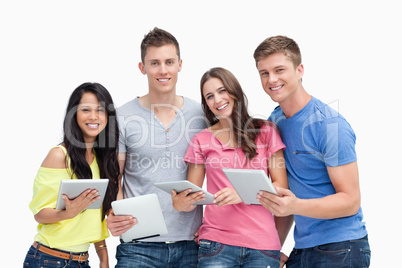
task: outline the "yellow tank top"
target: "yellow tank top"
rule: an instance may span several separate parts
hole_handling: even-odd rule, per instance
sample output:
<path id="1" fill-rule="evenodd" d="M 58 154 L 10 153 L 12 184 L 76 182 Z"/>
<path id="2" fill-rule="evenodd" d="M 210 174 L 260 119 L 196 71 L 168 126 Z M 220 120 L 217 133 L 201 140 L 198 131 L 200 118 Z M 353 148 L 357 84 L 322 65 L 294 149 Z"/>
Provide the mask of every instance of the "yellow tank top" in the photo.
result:
<path id="1" fill-rule="evenodd" d="M 74 218 L 51 224 L 38 224 L 37 229 L 38 232 L 34 240 L 49 247 L 72 252 L 83 252 L 88 251 L 90 244 L 96 242 L 106 239 L 109 235 L 105 220 L 101 221 L 102 213 L 101 209 L 89 209 L 82 212 Z M 56 169 L 40 167 L 34 181 L 33 192 L 33 197 L 29 207 L 35 216 L 42 208 L 55 208 L 57 200 L 58 192 L 61 180 L 66 179 L 72 179 L 68 169 Z M 100 179 L 99 168 L 95 157 L 90 167 L 94 178 L 91 179 Z M 61 145 L 56 148 L 61 148 L 67 156 L 66 149 Z M 73 179 L 78 179 L 74 174 Z"/>

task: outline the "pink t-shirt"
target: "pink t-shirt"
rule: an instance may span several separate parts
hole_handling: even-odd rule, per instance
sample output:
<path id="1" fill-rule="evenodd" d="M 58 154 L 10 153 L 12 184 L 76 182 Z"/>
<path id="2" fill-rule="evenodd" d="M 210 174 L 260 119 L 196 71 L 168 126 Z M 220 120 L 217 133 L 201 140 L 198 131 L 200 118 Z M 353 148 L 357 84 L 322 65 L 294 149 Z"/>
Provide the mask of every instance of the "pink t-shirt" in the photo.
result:
<path id="1" fill-rule="evenodd" d="M 199 239 L 205 239 L 230 245 L 262 250 L 280 250 L 281 246 L 272 214 L 261 205 L 245 205 L 243 202 L 238 204 L 220 207 L 213 205 L 206 205 L 202 226 L 200 227 Z M 278 133 L 273 127 L 266 125 L 261 128 L 261 133 L 257 138 L 256 142 L 258 155 L 246 164 L 246 158 L 244 152 L 239 148 L 235 149 L 226 145 L 221 143 L 209 130 L 205 129 L 194 136 L 185 156 L 184 161 L 195 164 L 205 164 L 207 180 L 207 191 L 213 194 L 226 187 L 233 188 L 231 184 L 224 174 L 222 168 L 262 169 L 268 173 L 268 160 L 272 154 L 281 149 L 285 148 Z"/>

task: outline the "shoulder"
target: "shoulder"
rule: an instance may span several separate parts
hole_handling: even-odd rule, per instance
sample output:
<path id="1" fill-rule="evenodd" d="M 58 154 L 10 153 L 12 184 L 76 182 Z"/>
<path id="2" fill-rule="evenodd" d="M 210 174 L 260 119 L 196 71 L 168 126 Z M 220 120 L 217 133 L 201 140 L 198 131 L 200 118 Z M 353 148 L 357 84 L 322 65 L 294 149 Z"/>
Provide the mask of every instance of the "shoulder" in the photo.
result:
<path id="1" fill-rule="evenodd" d="M 200 103 L 190 98 L 183 96 L 182 96 L 184 103 L 189 103 L 196 104 L 200 106 Z"/>
<path id="2" fill-rule="evenodd" d="M 279 105 L 275 107 L 273 112 L 280 112 L 281 110 L 281 109 L 280 105 Z"/>
<path id="3" fill-rule="evenodd" d="M 265 120 L 261 119 L 259 120 L 260 124 L 260 128 L 263 129 L 272 129 L 276 130 L 277 129 L 277 125 L 273 122 L 269 120 Z"/>
<path id="4" fill-rule="evenodd" d="M 210 130 L 207 129 L 209 128 L 206 128 L 201 131 L 195 134 L 194 135 L 192 138 L 192 142 L 201 143 L 199 144 L 209 143 L 210 141 L 210 137 L 213 135 Z"/>
<path id="5" fill-rule="evenodd" d="M 312 105 L 311 106 L 314 112 L 318 115 L 319 115 L 322 120 L 324 120 L 336 118 L 340 116 L 339 112 L 337 111 L 333 108 L 330 105 L 326 104 L 320 100 L 313 97 L 311 101 L 312 101 Z"/>
<path id="6" fill-rule="evenodd" d="M 281 119 L 285 119 L 285 117 L 280 106 L 278 105 L 272 112 L 268 119 L 269 120 L 275 123 L 276 125 Z"/>
<path id="7" fill-rule="evenodd" d="M 195 152 L 199 153 L 203 153 L 204 151 L 209 150 L 211 146 L 211 142 L 212 134 L 208 129 L 204 129 L 198 133 L 193 136 L 190 143 L 188 147 L 188 151 L 195 153 Z"/>
<path id="8" fill-rule="evenodd" d="M 339 124 L 337 125 L 343 128 L 344 127 L 351 127 L 347 121 L 339 112 L 336 108 L 331 107 L 331 105 L 323 103 L 322 101 L 317 99 L 313 98 L 314 102 L 314 107 L 316 116 L 315 119 L 316 121 L 321 123 L 322 126 L 326 126 L 329 124 Z"/>
<path id="9" fill-rule="evenodd" d="M 259 131 L 262 137 L 268 137 L 277 136 L 281 137 L 281 133 L 279 128 L 278 128 L 276 124 L 271 121 L 267 120 L 261 120 L 261 126 Z"/>
<path id="10" fill-rule="evenodd" d="M 339 112 L 336 108 L 332 108 L 331 105 L 326 104 L 321 101 L 317 99 L 314 99 L 314 105 L 310 115 L 305 122 L 305 129 L 309 130 L 309 135 L 316 137 L 317 140 L 320 140 L 321 144 L 326 146 L 331 142 L 335 142 L 339 145 L 342 143 L 346 144 L 350 142 L 354 144 L 356 137 L 352 127 L 347 121 Z"/>
<path id="11" fill-rule="evenodd" d="M 202 108 L 200 103 L 192 99 L 185 97 L 183 97 L 184 102 L 184 106 L 183 107 L 186 112 L 189 111 L 191 111 L 195 113 L 199 113 L 203 114 Z"/>
<path id="12" fill-rule="evenodd" d="M 41 167 L 57 169 L 65 169 L 66 167 L 66 156 L 63 150 L 59 147 L 55 147 L 51 149 L 46 157 L 42 163 Z"/>
<path id="13" fill-rule="evenodd" d="M 117 114 L 121 116 L 126 116 L 132 114 L 135 109 L 136 111 L 137 104 L 136 106 L 136 102 L 138 102 L 138 98 L 135 98 L 127 102 L 121 106 L 117 108 Z"/>
<path id="14" fill-rule="evenodd" d="M 202 109 L 201 104 L 189 98 L 185 97 L 183 97 L 184 103 L 183 107 L 181 108 L 179 113 L 182 119 L 187 121 L 186 122 L 186 127 L 189 129 L 195 129 L 199 130 L 197 132 L 207 127 L 207 125 L 203 110 Z"/>
<path id="15" fill-rule="evenodd" d="M 201 131 L 195 134 L 194 137 L 196 137 L 200 139 L 207 138 L 213 135 L 211 131 L 212 130 L 210 130 L 207 128 L 206 128 Z"/>

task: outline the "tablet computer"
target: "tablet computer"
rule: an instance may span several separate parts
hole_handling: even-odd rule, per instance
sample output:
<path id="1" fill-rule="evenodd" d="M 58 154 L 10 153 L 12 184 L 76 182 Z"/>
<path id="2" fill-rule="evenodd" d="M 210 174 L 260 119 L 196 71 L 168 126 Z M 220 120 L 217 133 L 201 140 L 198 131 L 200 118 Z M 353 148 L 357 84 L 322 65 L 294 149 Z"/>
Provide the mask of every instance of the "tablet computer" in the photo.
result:
<path id="1" fill-rule="evenodd" d="M 100 196 L 100 198 L 96 201 L 87 207 L 86 209 L 100 209 L 102 205 L 103 201 L 108 185 L 109 179 L 73 179 L 69 180 L 62 180 L 60 183 L 59 191 L 56 205 L 56 209 L 61 210 L 65 209 L 65 203 L 62 197 L 63 194 L 66 194 L 69 199 L 74 199 L 80 195 L 83 192 L 88 189 L 97 189 Z"/>
<path id="2" fill-rule="evenodd" d="M 261 205 L 257 199 L 257 195 L 261 190 L 269 192 L 277 195 L 275 188 L 271 180 L 267 175 L 264 170 L 242 169 L 222 169 L 224 173 L 231 183 L 242 200 L 246 204 L 254 204 Z"/>
<path id="3" fill-rule="evenodd" d="M 129 242 L 142 239 L 164 235 L 168 233 L 164 218 L 157 195 L 155 193 L 151 194 L 114 201 L 111 204 L 115 215 L 131 215 L 137 219 L 139 222 L 119 237 L 125 242 Z"/>
<path id="4" fill-rule="evenodd" d="M 205 194 L 205 200 L 202 200 L 195 203 L 192 205 L 203 205 L 214 204 L 215 197 L 210 193 L 187 180 L 180 180 L 182 181 L 178 181 L 162 182 L 154 183 L 154 185 L 169 194 L 173 193 L 172 192 L 172 190 L 174 190 L 178 193 L 191 188 L 192 190 L 190 194 L 201 191 Z"/>

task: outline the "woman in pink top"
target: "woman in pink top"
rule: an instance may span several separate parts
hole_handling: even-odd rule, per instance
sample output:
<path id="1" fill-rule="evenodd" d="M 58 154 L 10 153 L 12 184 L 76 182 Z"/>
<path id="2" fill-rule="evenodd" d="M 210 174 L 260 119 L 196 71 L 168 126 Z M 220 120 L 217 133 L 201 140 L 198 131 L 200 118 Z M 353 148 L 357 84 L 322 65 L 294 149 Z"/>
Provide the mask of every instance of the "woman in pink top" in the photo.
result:
<path id="1" fill-rule="evenodd" d="M 280 267 L 280 250 L 292 222 L 292 218 L 276 218 L 262 206 L 244 204 L 224 174 L 221 168 L 254 169 L 261 169 L 271 176 L 274 185 L 288 188 L 285 164 L 283 154 L 284 145 L 276 127 L 273 123 L 265 120 L 251 118 L 247 110 L 247 100 L 239 83 L 232 73 L 222 68 L 213 68 L 205 73 L 201 80 L 201 89 L 203 110 L 211 126 L 194 136 L 184 159 L 189 165 L 188 180 L 201 187 L 206 173 L 208 191 L 214 193 L 216 205 L 210 205 L 206 206 L 202 225 L 199 231 L 199 267 Z M 204 199 L 202 192 L 189 195 L 190 189 L 177 194 L 174 190 L 172 194 L 173 205 L 177 211 L 191 211 L 196 207 L 191 204 Z"/>

